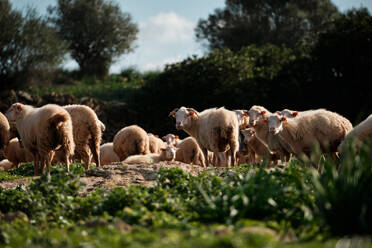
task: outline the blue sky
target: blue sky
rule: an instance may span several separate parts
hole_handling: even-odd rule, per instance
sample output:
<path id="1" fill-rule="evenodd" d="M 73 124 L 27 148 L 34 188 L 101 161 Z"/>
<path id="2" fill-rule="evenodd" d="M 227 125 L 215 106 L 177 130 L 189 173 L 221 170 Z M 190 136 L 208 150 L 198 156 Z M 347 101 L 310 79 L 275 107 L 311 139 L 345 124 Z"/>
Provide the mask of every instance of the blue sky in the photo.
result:
<path id="1" fill-rule="evenodd" d="M 200 44 L 195 41 L 194 29 L 197 23 L 200 18 L 205 19 L 217 8 L 223 8 L 225 0 L 130 0 L 112 0 L 121 7 L 122 11 L 130 13 L 134 22 L 138 24 L 139 30 L 138 39 L 135 44 L 136 48 L 133 53 L 127 54 L 118 59 L 110 68 L 110 72 L 115 73 L 126 67 L 133 66 L 142 71 L 154 70 L 163 68 L 165 64 L 180 61 L 194 54 L 199 56 L 203 55 L 204 51 Z M 46 10 L 48 6 L 56 4 L 56 0 L 9 0 L 16 9 L 24 9 L 28 6 L 36 8 L 40 14 L 46 14 Z M 367 7 L 372 13 L 372 0 L 331 0 L 338 7 L 340 11 L 344 11 L 353 7 Z M 65 67 L 70 68 L 78 67 L 73 60 L 66 60 Z"/>

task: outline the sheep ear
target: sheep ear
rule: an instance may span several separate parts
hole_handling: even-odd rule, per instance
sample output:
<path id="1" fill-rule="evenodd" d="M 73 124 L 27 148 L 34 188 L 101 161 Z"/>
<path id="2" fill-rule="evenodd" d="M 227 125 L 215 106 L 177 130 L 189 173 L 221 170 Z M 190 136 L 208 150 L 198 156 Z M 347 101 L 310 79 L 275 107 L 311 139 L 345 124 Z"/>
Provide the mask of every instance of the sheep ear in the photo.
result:
<path id="1" fill-rule="evenodd" d="M 278 115 L 281 115 L 281 112 L 280 111 L 276 111 L 277 116 Z"/>
<path id="2" fill-rule="evenodd" d="M 179 139 L 179 136 L 177 135 L 176 134 L 175 139 Z"/>
<path id="3" fill-rule="evenodd" d="M 266 111 L 261 111 L 261 113 L 260 113 L 262 116 L 266 114 Z"/>
<path id="4" fill-rule="evenodd" d="M 282 117 L 281 120 L 282 122 L 286 122 L 287 121 L 286 117 Z"/>
<path id="5" fill-rule="evenodd" d="M 300 113 L 296 111 L 292 113 L 292 116 L 295 117 Z"/>
<path id="6" fill-rule="evenodd" d="M 198 116 L 198 113 L 195 109 L 191 108 L 187 108 L 187 109 L 189 112 L 190 117 L 191 115 L 195 115 Z"/>
<path id="7" fill-rule="evenodd" d="M 159 136 L 157 135 L 153 135 L 157 138 L 159 138 Z"/>
<path id="8" fill-rule="evenodd" d="M 168 116 L 171 116 L 175 118 L 176 114 L 176 113 L 178 110 L 178 108 L 176 108 L 168 114 L 170 115 Z"/>
<path id="9" fill-rule="evenodd" d="M 243 110 L 243 114 L 245 117 L 249 117 L 249 113 L 248 110 Z"/>
<path id="10" fill-rule="evenodd" d="M 15 103 L 15 107 L 16 111 L 20 112 L 23 108 L 22 104 L 18 103 Z"/>
<path id="11" fill-rule="evenodd" d="M 163 141 L 166 141 L 166 137 L 164 135 L 162 138 Z"/>

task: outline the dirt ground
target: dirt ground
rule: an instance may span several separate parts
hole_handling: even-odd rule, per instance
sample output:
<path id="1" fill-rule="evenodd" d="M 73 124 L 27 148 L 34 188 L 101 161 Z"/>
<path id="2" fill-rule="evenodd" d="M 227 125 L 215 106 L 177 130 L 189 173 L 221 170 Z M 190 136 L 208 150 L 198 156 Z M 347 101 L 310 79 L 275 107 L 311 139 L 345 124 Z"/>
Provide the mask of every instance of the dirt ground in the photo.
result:
<path id="1" fill-rule="evenodd" d="M 212 168 L 204 168 L 196 165 L 192 165 L 179 162 L 172 162 L 165 161 L 154 164 L 133 164 L 115 163 L 86 171 L 86 176 L 80 178 L 85 185 L 83 191 L 89 192 L 94 190 L 96 188 L 104 188 L 108 189 L 119 186 L 126 187 L 133 185 L 151 186 L 155 184 L 158 172 L 160 168 L 179 168 L 193 175 L 197 175 L 206 170 L 212 170 Z M 21 184 L 29 185 L 36 177 L 28 177 L 26 178 L 18 179 L 0 182 L 0 187 L 8 189 L 13 188 Z"/>

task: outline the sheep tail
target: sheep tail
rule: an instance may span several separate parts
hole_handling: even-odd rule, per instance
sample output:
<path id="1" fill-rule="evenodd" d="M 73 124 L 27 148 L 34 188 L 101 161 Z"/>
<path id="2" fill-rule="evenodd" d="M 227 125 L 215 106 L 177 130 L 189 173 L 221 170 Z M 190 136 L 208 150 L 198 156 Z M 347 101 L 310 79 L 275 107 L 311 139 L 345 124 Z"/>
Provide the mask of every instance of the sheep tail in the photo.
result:
<path id="1" fill-rule="evenodd" d="M 102 122 L 98 122 L 97 125 L 91 125 L 89 128 L 91 136 L 91 138 L 89 141 L 89 146 L 97 166 L 99 167 L 100 165 L 100 156 L 99 147 L 101 140 L 101 134 L 102 128 L 101 124 L 105 127 Z"/>
<path id="2" fill-rule="evenodd" d="M 55 147 L 59 146 L 57 145 L 62 145 L 62 148 L 65 152 L 67 157 L 74 154 L 75 144 L 73 140 L 72 127 L 71 121 L 68 113 L 58 113 L 49 118 L 49 121 L 52 135 L 52 142 Z"/>

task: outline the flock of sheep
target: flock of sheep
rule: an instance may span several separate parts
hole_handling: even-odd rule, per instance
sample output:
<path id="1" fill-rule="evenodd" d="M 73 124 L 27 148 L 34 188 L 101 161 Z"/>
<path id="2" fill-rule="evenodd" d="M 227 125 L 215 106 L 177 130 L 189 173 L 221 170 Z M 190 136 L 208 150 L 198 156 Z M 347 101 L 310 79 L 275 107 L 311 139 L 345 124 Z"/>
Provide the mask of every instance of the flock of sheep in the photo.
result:
<path id="1" fill-rule="evenodd" d="M 186 163 L 203 166 L 207 166 L 211 163 L 218 166 L 227 166 L 245 163 L 258 163 L 264 158 L 276 164 L 280 161 L 283 163 L 288 162 L 293 155 L 299 159 L 309 158 L 318 147 L 324 154 L 329 154 L 332 158 L 337 159 L 345 141 L 354 138 L 360 142 L 372 138 L 372 115 L 354 128 L 349 120 L 338 114 L 324 109 L 311 110 L 300 112 L 288 110 L 279 111 L 272 113 L 261 106 L 253 106 L 248 110 L 237 110 L 231 111 L 224 108 L 212 108 L 199 112 L 192 108 L 181 107 L 173 110 L 169 115 L 175 117 L 177 130 L 183 130 L 191 136 L 181 140 L 176 135 L 168 134 L 161 139 L 156 135 L 148 133 L 140 127 L 135 125 L 125 127 L 118 132 L 111 143 L 107 143 L 100 146 L 102 133 L 105 129 L 105 125 L 98 119 L 96 113 L 86 105 L 74 105 L 60 106 L 53 104 L 48 104 L 39 108 L 15 102 L 4 115 L 0 113 L 0 147 L 3 151 L 5 158 L 0 164 L 5 170 L 19 166 L 23 162 L 34 162 L 35 175 L 39 175 L 39 164 L 43 173 L 44 167 L 50 176 L 50 165 L 54 163 L 62 163 L 66 165 L 69 172 L 69 164 L 74 160 L 83 160 L 87 170 L 92 160 L 99 166 L 122 161 L 126 163 L 155 163 L 161 161 L 180 161 Z"/>

